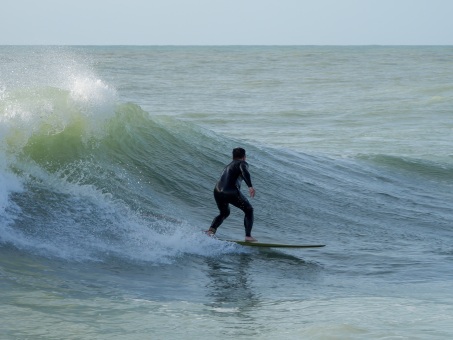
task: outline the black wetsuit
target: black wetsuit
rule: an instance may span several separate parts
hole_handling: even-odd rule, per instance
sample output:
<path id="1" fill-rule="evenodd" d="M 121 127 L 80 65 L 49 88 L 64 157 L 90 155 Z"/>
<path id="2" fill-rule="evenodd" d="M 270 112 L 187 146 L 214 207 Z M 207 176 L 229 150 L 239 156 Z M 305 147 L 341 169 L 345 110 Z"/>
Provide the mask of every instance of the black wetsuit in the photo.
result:
<path id="1" fill-rule="evenodd" d="M 253 212 L 253 208 L 246 197 L 240 192 L 240 186 L 243 179 L 248 187 L 252 187 L 251 177 L 248 171 L 248 164 L 243 160 L 233 160 L 230 164 L 226 166 L 222 173 L 220 178 L 215 187 L 214 192 L 214 197 L 220 213 L 217 217 L 215 217 L 210 227 L 216 230 L 229 215 L 230 213 L 229 203 L 242 210 L 245 214 L 244 220 L 244 224 L 246 236 L 251 236 L 251 232 L 253 225 L 254 217 Z"/>

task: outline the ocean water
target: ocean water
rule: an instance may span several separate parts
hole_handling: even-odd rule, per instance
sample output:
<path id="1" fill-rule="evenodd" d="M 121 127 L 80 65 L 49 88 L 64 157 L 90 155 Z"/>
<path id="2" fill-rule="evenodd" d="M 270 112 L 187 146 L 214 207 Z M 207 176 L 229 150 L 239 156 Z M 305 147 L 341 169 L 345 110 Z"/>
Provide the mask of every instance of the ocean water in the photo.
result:
<path id="1" fill-rule="evenodd" d="M 0 339 L 309 339 L 452 339 L 453 327 L 453 47 L 301 47 L 125 47 L 0 46 Z M 206 237 L 203 233 L 217 213 L 211 190 L 236 146 L 245 147 L 257 196 L 251 201 L 256 211 L 253 235 L 261 241 L 326 244 L 326 248 L 297 250 L 253 249 Z M 219 230 L 219 237 L 241 239 L 244 235 L 241 212 L 235 208 Z"/>

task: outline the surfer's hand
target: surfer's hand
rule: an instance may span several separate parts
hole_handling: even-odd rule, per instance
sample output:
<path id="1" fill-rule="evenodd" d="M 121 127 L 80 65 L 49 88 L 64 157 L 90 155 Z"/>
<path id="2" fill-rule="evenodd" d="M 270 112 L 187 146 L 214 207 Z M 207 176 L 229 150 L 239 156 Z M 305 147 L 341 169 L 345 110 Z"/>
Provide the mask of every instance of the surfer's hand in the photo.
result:
<path id="1" fill-rule="evenodd" d="M 253 187 L 249 187 L 249 192 L 251 198 L 252 196 L 252 199 L 255 195 L 255 189 Z"/>

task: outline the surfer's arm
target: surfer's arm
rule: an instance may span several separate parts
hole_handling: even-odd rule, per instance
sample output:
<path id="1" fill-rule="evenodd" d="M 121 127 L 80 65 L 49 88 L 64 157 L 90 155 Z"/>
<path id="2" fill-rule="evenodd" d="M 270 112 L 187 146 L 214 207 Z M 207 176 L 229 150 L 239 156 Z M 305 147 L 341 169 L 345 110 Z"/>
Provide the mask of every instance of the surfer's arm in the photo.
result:
<path id="1" fill-rule="evenodd" d="M 241 175 L 244 181 L 249 188 L 252 187 L 253 187 L 250 174 L 248 170 L 248 164 L 244 161 L 242 161 L 239 166 L 241 173 Z"/>
<path id="2" fill-rule="evenodd" d="M 240 168 L 242 177 L 249 189 L 249 193 L 252 198 L 255 196 L 255 190 L 253 187 L 250 174 L 248 170 L 248 164 L 244 161 L 240 163 Z"/>

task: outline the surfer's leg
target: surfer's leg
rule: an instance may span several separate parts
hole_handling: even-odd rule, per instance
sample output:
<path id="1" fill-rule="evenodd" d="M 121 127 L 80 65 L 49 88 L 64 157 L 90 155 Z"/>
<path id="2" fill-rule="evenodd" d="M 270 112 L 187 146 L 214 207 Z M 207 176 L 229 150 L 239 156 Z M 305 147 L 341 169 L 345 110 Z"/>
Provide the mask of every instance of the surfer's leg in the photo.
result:
<path id="1" fill-rule="evenodd" d="M 251 231 L 253 227 L 254 219 L 254 213 L 252 205 L 250 203 L 246 197 L 241 193 L 239 193 L 236 197 L 236 199 L 230 202 L 232 204 L 243 211 L 245 215 L 244 216 L 244 222 L 245 232 L 246 238 L 251 238 Z"/>
<path id="2" fill-rule="evenodd" d="M 254 219 L 253 207 L 250 204 L 245 208 L 244 213 L 245 213 L 244 220 L 245 233 L 246 237 L 251 237 L 251 232 L 253 227 Z"/>
<path id="3" fill-rule="evenodd" d="M 214 234 L 217 229 L 230 214 L 230 210 L 228 201 L 226 197 L 222 194 L 216 191 L 214 191 L 214 196 L 217 206 L 219 210 L 219 215 L 215 217 L 211 224 L 210 230 L 213 229 L 212 232 Z"/>

